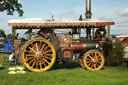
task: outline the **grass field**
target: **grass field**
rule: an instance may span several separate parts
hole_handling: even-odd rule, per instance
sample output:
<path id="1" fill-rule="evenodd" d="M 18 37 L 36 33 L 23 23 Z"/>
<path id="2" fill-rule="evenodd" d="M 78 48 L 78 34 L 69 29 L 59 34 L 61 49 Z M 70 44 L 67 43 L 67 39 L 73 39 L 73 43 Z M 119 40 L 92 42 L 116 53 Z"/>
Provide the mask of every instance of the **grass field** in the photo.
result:
<path id="1" fill-rule="evenodd" d="M 0 64 L 3 64 L 3 59 L 4 61 L 3 57 L 7 57 L 11 54 L 0 53 Z"/>
<path id="2" fill-rule="evenodd" d="M 0 85 L 128 85 L 128 68 L 126 66 L 114 67 L 103 67 L 105 68 L 99 71 L 96 71 L 94 72 L 86 70 L 81 68 L 77 62 L 71 62 L 65 65 L 61 64 L 56 65 L 52 70 L 44 72 L 39 73 L 35 73 L 27 71 L 27 73 L 26 74 L 22 74 L 10 75 L 8 73 L 8 67 L 10 66 L 4 66 L 0 68 Z M 4 56 L 4 54 L 0 54 L 0 56 Z"/>

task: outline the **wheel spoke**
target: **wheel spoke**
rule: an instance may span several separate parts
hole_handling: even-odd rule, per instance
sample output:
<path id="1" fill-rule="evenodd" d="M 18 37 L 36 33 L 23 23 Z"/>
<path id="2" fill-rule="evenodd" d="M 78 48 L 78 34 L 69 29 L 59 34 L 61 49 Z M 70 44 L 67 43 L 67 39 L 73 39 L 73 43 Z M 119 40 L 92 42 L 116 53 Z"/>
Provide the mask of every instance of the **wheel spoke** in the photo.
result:
<path id="1" fill-rule="evenodd" d="M 95 57 L 95 53 L 92 53 L 92 57 Z"/>
<path id="2" fill-rule="evenodd" d="M 50 46 L 48 46 L 44 48 L 43 52 L 47 50 L 49 47 Z"/>
<path id="3" fill-rule="evenodd" d="M 36 61 L 36 68 L 38 68 L 39 62 L 38 58 Z"/>
<path id="4" fill-rule="evenodd" d="M 93 69 L 94 65 L 93 63 L 91 66 L 92 70 Z"/>
<path id="5" fill-rule="evenodd" d="M 50 64 L 47 60 L 43 58 L 44 61 L 48 64 Z"/>
<path id="6" fill-rule="evenodd" d="M 94 69 L 96 69 L 96 64 L 94 64 Z"/>
<path id="7" fill-rule="evenodd" d="M 33 48 L 36 52 L 37 51 L 36 44 L 34 44 Z"/>
<path id="8" fill-rule="evenodd" d="M 41 48 L 42 44 L 40 40 L 39 50 L 40 52 Z"/>
<path id="9" fill-rule="evenodd" d="M 32 54 L 26 54 L 25 56 L 29 57 L 27 56 L 33 56 L 34 57 L 36 55 Z"/>
<path id="10" fill-rule="evenodd" d="M 94 56 L 97 62 L 98 58 L 97 53 L 95 51 L 95 56 Z"/>
<path id="11" fill-rule="evenodd" d="M 27 61 L 33 59 L 35 57 L 30 57 L 26 59 Z"/>
<path id="12" fill-rule="evenodd" d="M 44 48 L 45 44 L 43 44 L 40 51 L 42 52 Z"/>
<path id="13" fill-rule="evenodd" d="M 36 60 L 35 60 L 32 65 L 33 68 L 36 62 Z"/>
<path id="14" fill-rule="evenodd" d="M 46 65 L 43 59 L 41 59 L 41 63 L 45 66 L 43 67 L 46 67 Z"/>
<path id="15" fill-rule="evenodd" d="M 95 56 L 96 62 L 98 62 L 98 56 Z"/>
<path id="16" fill-rule="evenodd" d="M 98 68 L 100 66 L 97 62 L 96 64 Z"/>
<path id="17" fill-rule="evenodd" d="M 89 58 L 85 59 L 88 61 L 91 61 L 91 59 Z"/>
<path id="18" fill-rule="evenodd" d="M 97 62 L 98 64 L 102 64 L 102 62 Z"/>
<path id="19" fill-rule="evenodd" d="M 41 59 L 39 63 L 40 63 L 40 67 L 42 70 L 42 66 Z"/>
<path id="20" fill-rule="evenodd" d="M 29 49 L 35 53 L 37 52 L 33 49 L 34 48 L 29 47 Z"/>
<path id="21" fill-rule="evenodd" d="M 43 58 L 51 60 L 52 58 L 44 56 L 43 57 Z"/>
<path id="22" fill-rule="evenodd" d="M 33 53 L 32 51 L 25 50 L 26 53 L 34 54 Z"/>
<path id="23" fill-rule="evenodd" d="M 38 43 L 36 43 L 36 49 L 38 53 L 39 50 Z"/>
<path id="24" fill-rule="evenodd" d="M 92 62 L 93 61 L 88 61 L 86 62 L 87 64 Z"/>
<path id="25" fill-rule="evenodd" d="M 42 53 L 45 54 L 49 52 L 52 52 L 51 48 L 50 50 L 48 50 Z"/>
<path id="26" fill-rule="evenodd" d="M 44 54 L 44 56 L 53 56 L 53 54 Z"/>
<path id="27" fill-rule="evenodd" d="M 92 57 L 95 57 L 95 52 L 90 53 L 92 54 Z"/>
<path id="28" fill-rule="evenodd" d="M 89 59 L 90 57 L 92 61 L 95 61 L 94 57 L 93 59 L 90 55 L 88 55 Z"/>
<path id="29" fill-rule="evenodd" d="M 88 65 L 90 68 L 91 63 L 89 63 Z"/>
<path id="30" fill-rule="evenodd" d="M 36 59 L 32 59 L 29 63 L 30 64 Z"/>

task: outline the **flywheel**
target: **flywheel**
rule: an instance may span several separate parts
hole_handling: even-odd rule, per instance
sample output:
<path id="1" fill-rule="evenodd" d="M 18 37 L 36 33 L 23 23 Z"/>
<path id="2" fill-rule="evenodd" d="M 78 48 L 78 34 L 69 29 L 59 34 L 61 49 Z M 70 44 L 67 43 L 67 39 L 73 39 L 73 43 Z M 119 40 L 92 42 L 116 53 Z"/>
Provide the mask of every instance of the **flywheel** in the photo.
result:
<path id="1" fill-rule="evenodd" d="M 48 40 L 41 38 L 36 38 L 34 39 L 33 39 L 27 42 L 24 47 L 22 53 L 22 59 L 23 63 L 28 70 L 35 72 L 41 72 L 49 70 L 54 64 L 56 59 L 56 53 L 54 47 Z"/>

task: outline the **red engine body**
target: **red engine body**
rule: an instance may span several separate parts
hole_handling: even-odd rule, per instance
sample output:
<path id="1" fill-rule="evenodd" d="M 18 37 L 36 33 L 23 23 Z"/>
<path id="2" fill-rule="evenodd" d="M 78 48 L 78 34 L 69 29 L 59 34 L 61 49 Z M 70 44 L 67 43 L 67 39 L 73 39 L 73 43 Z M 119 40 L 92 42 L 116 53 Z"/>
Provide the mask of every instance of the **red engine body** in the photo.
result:
<path id="1" fill-rule="evenodd" d="M 71 35 L 65 34 L 67 35 L 61 36 L 58 37 L 59 44 L 59 48 L 61 51 L 61 57 L 62 55 L 64 59 L 67 58 L 65 59 L 69 58 L 70 59 L 74 57 L 72 56 L 76 53 L 84 52 L 88 49 L 91 49 L 96 47 L 96 42 L 95 44 L 93 40 L 93 42 L 81 39 L 80 38 L 78 42 L 77 43 L 74 39 L 73 41 L 73 36 Z"/>

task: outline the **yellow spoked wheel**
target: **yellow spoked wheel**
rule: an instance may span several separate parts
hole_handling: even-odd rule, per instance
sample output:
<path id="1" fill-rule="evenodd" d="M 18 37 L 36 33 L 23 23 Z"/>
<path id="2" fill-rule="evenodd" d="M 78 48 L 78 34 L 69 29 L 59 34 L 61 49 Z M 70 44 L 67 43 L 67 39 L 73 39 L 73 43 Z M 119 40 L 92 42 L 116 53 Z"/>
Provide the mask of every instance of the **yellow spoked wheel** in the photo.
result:
<path id="1" fill-rule="evenodd" d="M 82 55 L 80 55 L 78 61 L 81 67 L 84 68 L 85 68 L 85 67 L 82 60 Z"/>
<path id="2" fill-rule="evenodd" d="M 86 53 L 85 54 L 83 57 L 83 63 L 86 69 L 93 71 L 96 71 L 101 69 L 104 65 L 104 57 L 100 51 L 96 50 L 91 50 Z"/>
<path id="3" fill-rule="evenodd" d="M 23 49 L 22 54 L 22 60 L 26 68 L 31 71 L 36 72 L 40 72 L 48 70 L 54 65 L 56 58 L 56 54 L 55 50 L 53 46 L 50 42 L 45 39 L 41 38 L 37 38 L 32 40 L 31 40 L 26 43 Z"/>

